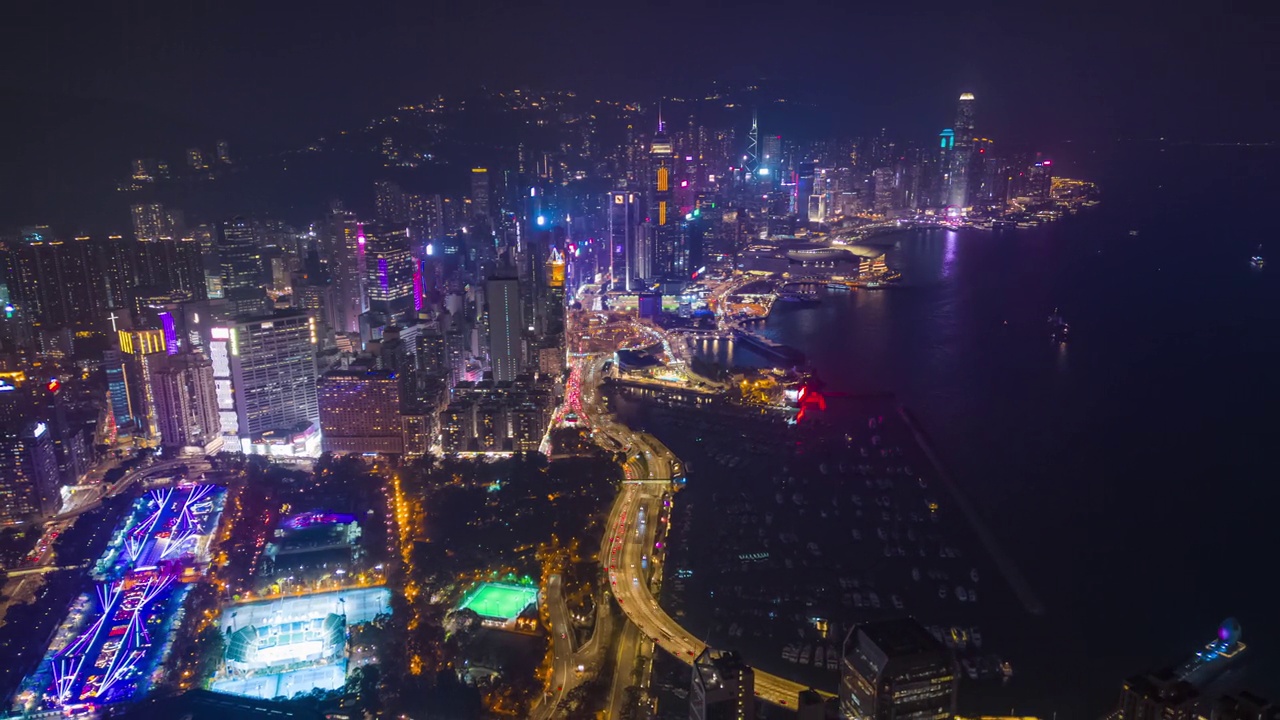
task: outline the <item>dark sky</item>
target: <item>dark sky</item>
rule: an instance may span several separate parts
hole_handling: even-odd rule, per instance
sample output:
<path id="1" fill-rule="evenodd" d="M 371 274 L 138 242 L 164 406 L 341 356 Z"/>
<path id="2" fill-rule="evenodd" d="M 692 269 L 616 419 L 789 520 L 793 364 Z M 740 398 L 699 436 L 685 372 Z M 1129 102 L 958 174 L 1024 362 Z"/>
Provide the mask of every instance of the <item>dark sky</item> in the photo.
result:
<path id="1" fill-rule="evenodd" d="M 996 138 L 1035 142 L 1161 136 L 1197 140 L 1264 140 L 1273 137 L 1277 111 L 1276 4 L 1200 3 L 1194 11 L 1174 4 L 1040 2 L 914 4 L 894 1 L 686 2 L 456 0 L 451 2 L 207 0 L 30 3 L 7 13 L 0 31 L 0 99 L 6 130 L 0 152 L 0 195 L 26 186 L 31 172 L 44 173 L 44 183 L 75 182 L 68 174 L 90 170 L 94 158 L 123 172 L 120 157 L 180 156 L 181 148 L 228 137 L 237 149 L 283 148 L 433 93 L 476 86 L 566 87 L 618 97 L 676 95 L 705 88 L 711 79 L 741 80 L 764 74 L 801 96 L 819 97 L 832 108 L 828 125 L 853 135 L 886 125 L 897 139 L 926 138 L 949 124 L 960 89 L 978 93 L 978 128 Z"/>
<path id="2" fill-rule="evenodd" d="M 1147 4 L 1055 2 L 963 3 L 857 2 L 686 2 L 454 0 L 450 2 L 199 0 L 118 0 L 111 2 L 33 3 L 6 18 L 0 44 L 7 70 L 0 82 L 2 90 L 74 99 L 101 98 L 230 134 L 318 127 L 432 92 L 472 84 L 554 86 L 660 92 L 714 78 L 768 72 L 852 107 L 860 124 L 934 128 L 961 87 L 978 92 L 986 125 L 1011 132 L 1068 136 L 1103 131 L 1202 138 L 1255 139 L 1269 137 L 1277 109 L 1276 10 L 1246 12 L 1246 3 L 1200 3 L 1194 11 L 1173 3 Z"/>

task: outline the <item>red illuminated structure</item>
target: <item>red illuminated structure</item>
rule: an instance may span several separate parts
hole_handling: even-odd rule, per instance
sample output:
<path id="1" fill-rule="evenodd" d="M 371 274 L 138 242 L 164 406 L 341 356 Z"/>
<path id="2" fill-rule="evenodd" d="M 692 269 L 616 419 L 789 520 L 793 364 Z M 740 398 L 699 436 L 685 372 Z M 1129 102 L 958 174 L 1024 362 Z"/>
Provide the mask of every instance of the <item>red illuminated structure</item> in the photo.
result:
<path id="1" fill-rule="evenodd" d="M 797 405 L 799 408 L 799 412 L 796 417 L 796 422 L 799 423 L 804 417 L 810 408 L 816 407 L 816 409 L 825 412 L 827 408 L 825 398 L 821 392 L 819 392 L 820 382 L 815 381 L 811 384 L 807 383 L 801 387 L 797 399 Z"/>

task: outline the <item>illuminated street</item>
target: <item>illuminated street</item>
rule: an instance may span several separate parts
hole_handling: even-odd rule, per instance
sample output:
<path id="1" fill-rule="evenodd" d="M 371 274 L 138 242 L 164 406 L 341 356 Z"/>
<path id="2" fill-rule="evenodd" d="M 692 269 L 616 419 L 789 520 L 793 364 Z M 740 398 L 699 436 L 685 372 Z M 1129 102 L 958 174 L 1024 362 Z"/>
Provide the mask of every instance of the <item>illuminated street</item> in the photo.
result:
<path id="1" fill-rule="evenodd" d="M 612 591 L 627 618 L 638 627 L 642 635 L 688 665 L 707 645 L 694 637 L 662 609 L 650 589 L 650 579 L 660 572 L 662 551 L 656 547 L 658 529 L 646 521 L 645 533 L 639 532 L 641 507 L 647 517 L 657 517 L 663 495 L 669 490 L 673 467 L 679 462 L 666 448 L 649 436 L 636 433 L 606 417 L 597 392 L 603 362 L 589 362 L 585 373 L 588 380 L 582 386 L 584 405 L 596 420 L 596 428 L 621 446 L 630 449 L 627 462 L 628 480 L 618 498 L 612 531 L 604 544 Z M 808 687 L 758 670 L 755 675 L 756 693 L 761 699 L 777 705 L 795 708 L 797 695 Z M 635 657 L 639 636 L 625 636 L 617 657 Z"/>

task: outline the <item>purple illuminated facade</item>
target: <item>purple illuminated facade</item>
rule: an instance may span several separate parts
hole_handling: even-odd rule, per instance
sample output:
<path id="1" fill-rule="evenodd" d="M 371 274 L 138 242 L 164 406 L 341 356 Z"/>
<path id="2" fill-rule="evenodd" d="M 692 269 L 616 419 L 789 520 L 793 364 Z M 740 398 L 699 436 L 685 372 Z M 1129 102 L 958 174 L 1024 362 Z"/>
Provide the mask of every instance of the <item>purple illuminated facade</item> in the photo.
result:
<path id="1" fill-rule="evenodd" d="M 320 511 L 313 511 L 290 516 L 282 520 L 281 524 L 282 528 L 297 530 L 317 526 L 343 524 L 348 524 L 356 522 L 356 516 L 351 514 Z"/>
<path id="2" fill-rule="evenodd" d="M 99 562 L 94 576 L 102 580 L 69 617 L 67 623 L 84 622 L 81 627 L 67 638 L 60 648 L 54 649 L 36 674 L 28 678 L 18 699 L 29 708 L 65 709 L 127 701 L 146 693 L 152 672 L 167 652 L 164 642 L 173 616 L 181 607 L 187 588 L 182 579 L 187 568 L 202 562 L 198 541 L 215 529 L 224 489 L 210 484 L 153 490 L 138 502 L 133 513 L 125 520 L 129 529 Z"/>
<path id="3" fill-rule="evenodd" d="M 415 263 L 410 251 L 408 230 L 381 229 L 367 237 L 365 245 L 366 287 L 369 310 L 381 312 L 393 317 L 403 316 L 415 308 Z"/>

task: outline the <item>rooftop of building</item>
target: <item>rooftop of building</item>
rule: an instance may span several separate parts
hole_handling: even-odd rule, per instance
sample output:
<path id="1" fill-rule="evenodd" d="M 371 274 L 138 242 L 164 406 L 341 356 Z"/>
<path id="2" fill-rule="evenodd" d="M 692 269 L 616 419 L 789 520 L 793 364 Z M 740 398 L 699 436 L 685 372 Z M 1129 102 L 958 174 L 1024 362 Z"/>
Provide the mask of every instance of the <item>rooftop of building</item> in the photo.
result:
<path id="1" fill-rule="evenodd" d="M 855 627 L 854 632 L 863 635 L 889 658 L 902 657 L 934 653 L 944 649 L 940 642 L 912 617 L 899 618 L 870 622 Z"/>

